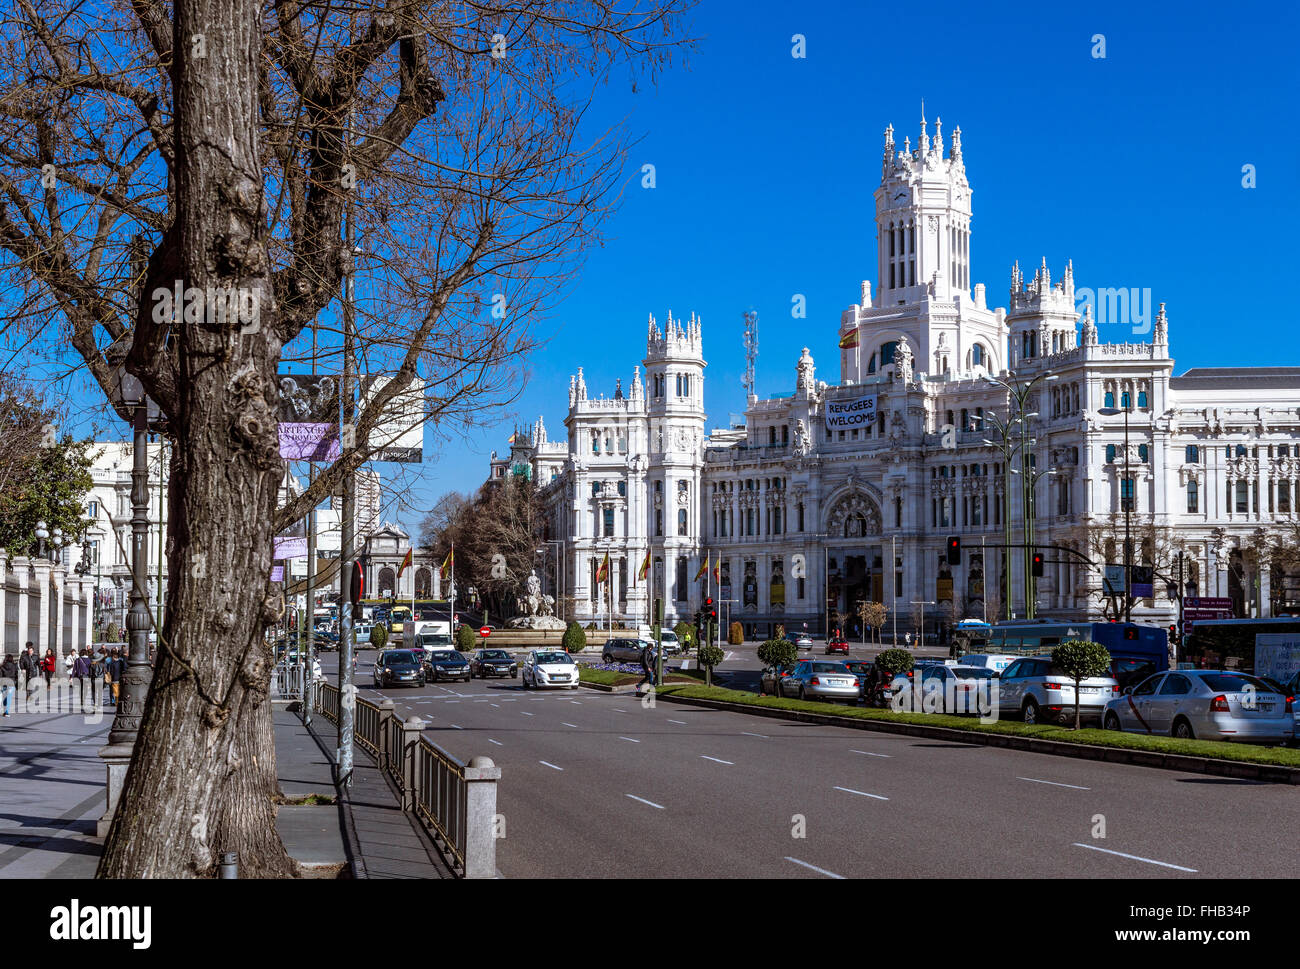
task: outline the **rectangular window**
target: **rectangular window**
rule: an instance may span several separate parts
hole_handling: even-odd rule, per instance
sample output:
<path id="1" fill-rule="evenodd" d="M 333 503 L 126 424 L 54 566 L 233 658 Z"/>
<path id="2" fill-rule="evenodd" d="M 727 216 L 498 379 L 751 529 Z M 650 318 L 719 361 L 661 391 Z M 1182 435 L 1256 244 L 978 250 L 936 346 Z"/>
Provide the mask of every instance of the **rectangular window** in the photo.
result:
<path id="1" fill-rule="evenodd" d="M 1248 484 L 1244 481 L 1237 481 L 1235 487 L 1235 513 L 1249 513 L 1249 503 Z"/>
<path id="2" fill-rule="evenodd" d="M 802 601 L 805 597 L 805 578 L 801 577 L 797 579 L 797 598 Z"/>
<path id="3" fill-rule="evenodd" d="M 655 515 L 655 536 L 663 536 L 663 514 L 662 510 L 656 510 Z"/>
<path id="4" fill-rule="evenodd" d="M 87 514 L 89 518 L 93 520 L 97 518 L 98 508 L 98 501 L 90 501 L 87 506 Z"/>
<path id="5" fill-rule="evenodd" d="M 687 563 L 687 558 L 683 556 L 677 557 L 676 571 L 675 594 L 676 600 L 680 602 L 686 601 L 688 596 Z"/>
<path id="6" fill-rule="evenodd" d="M 1194 513 L 1198 512 L 1199 501 L 1198 488 L 1197 484 L 1194 480 L 1189 482 L 1187 489 L 1187 512 Z"/>
<path id="7" fill-rule="evenodd" d="M 611 507 L 603 510 L 604 534 L 605 537 L 614 537 L 614 509 Z"/>
<path id="8" fill-rule="evenodd" d="M 1291 511 L 1291 485 L 1289 480 L 1281 480 L 1278 485 L 1277 506 L 1279 512 L 1288 513 Z"/>

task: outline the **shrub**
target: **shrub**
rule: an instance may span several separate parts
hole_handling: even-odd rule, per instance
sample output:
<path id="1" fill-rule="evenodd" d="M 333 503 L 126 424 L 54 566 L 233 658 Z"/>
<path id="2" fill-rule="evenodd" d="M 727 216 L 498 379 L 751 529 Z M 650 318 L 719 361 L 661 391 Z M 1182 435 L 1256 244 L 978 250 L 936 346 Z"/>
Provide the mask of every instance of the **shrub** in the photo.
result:
<path id="1" fill-rule="evenodd" d="M 1110 671 L 1110 653 L 1104 646 L 1095 642 L 1079 640 L 1066 640 L 1052 650 L 1052 664 L 1074 681 L 1075 705 L 1075 716 L 1074 729 L 1080 729 L 1080 715 L 1078 699 L 1081 680 L 1088 677 L 1107 675 Z"/>
<path id="2" fill-rule="evenodd" d="M 700 665 L 706 670 L 706 685 L 711 685 L 711 679 L 712 669 L 724 660 L 724 651 L 719 647 L 712 644 L 702 644 L 698 651 L 698 658 Z"/>
<path id="3" fill-rule="evenodd" d="M 743 625 L 738 621 L 733 621 L 729 626 L 728 642 L 732 645 L 742 645 L 744 640 Z"/>
<path id="4" fill-rule="evenodd" d="M 370 645 L 377 650 L 381 650 L 386 646 L 388 638 L 388 630 L 382 623 L 377 623 L 372 627 Z"/>
<path id="5" fill-rule="evenodd" d="M 456 644 L 458 649 L 462 651 L 468 651 L 474 648 L 476 640 L 475 631 L 469 624 L 462 624 L 458 629 L 456 635 Z"/>
<path id="6" fill-rule="evenodd" d="M 875 662 L 878 669 L 891 676 L 900 674 L 912 669 L 914 665 L 914 659 L 910 652 L 900 649 L 889 649 L 881 652 L 876 658 Z"/>
<path id="7" fill-rule="evenodd" d="M 122 632 L 120 627 L 117 622 L 110 622 L 107 627 L 106 638 L 107 642 L 118 642 L 122 641 Z"/>
<path id="8" fill-rule="evenodd" d="M 576 622 L 571 622 L 562 637 L 562 644 L 567 652 L 575 653 L 584 649 L 586 645 L 586 634 L 580 625 Z"/>
<path id="9" fill-rule="evenodd" d="M 773 666 L 792 665 L 798 661 L 798 650 L 795 644 L 789 640 L 773 638 L 766 641 L 760 645 L 757 651 L 757 658 L 766 666 Z"/>
<path id="10" fill-rule="evenodd" d="M 690 624 L 683 620 L 679 620 L 674 627 L 673 631 L 677 637 L 684 651 L 695 647 L 696 643 L 696 633 L 694 627 Z"/>

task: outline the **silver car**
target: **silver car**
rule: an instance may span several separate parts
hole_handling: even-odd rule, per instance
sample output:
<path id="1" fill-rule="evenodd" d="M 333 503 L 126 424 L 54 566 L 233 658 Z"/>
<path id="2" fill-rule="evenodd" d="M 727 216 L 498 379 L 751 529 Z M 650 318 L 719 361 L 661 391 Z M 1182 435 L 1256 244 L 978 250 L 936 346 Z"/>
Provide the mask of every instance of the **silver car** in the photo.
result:
<path id="1" fill-rule="evenodd" d="M 790 675 L 777 680 L 781 696 L 795 695 L 800 699 L 821 699 L 855 704 L 859 698 L 860 680 L 844 663 L 828 661 L 805 660 L 798 663 Z"/>
<path id="2" fill-rule="evenodd" d="M 1155 674 L 1106 705 L 1103 724 L 1108 729 L 1167 735 L 1184 739 L 1234 740 L 1264 743 L 1283 743 L 1295 737 L 1295 723 L 1292 699 L 1251 674 L 1212 670 L 1178 670 Z"/>
<path id="3" fill-rule="evenodd" d="M 1054 667 L 1049 655 L 1020 658 L 1003 670 L 997 683 L 996 702 L 1000 717 L 1019 714 L 1026 724 L 1054 722 L 1065 723 L 1073 721 L 1075 710 L 1075 689 L 1073 679 Z M 1085 678 L 1081 680 L 1078 699 L 1080 720 L 1102 720 L 1107 703 L 1119 693 L 1118 682 L 1111 676 Z"/>
<path id="4" fill-rule="evenodd" d="M 618 662 L 639 663 L 644 650 L 648 645 L 654 652 L 654 643 L 643 639 L 608 639 L 604 645 L 602 652 L 602 661 L 608 664 Z"/>

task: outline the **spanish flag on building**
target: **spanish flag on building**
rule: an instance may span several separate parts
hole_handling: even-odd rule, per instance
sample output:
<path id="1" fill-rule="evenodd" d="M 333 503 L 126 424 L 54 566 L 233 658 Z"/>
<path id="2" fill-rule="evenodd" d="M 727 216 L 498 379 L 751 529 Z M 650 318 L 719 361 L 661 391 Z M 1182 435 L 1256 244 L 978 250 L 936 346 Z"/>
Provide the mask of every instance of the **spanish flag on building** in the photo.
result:
<path id="1" fill-rule="evenodd" d="M 716 585 L 717 583 L 720 587 L 720 573 L 721 557 L 714 563 L 713 577 Z"/>
<path id="2" fill-rule="evenodd" d="M 407 552 L 403 559 L 398 572 L 397 577 L 400 578 L 406 567 L 412 564 L 412 548 L 408 548 Z"/>
<path id="3" fill-rule="evenodd" d="M 651 561 L 651 553 L 648 548 L 645 558 L 642 563 L 638 572 L 638 580 L 644 580 L 647 574 Z"/>
<path id="4" fill-rule="evenodd" d="M 441 567 L 440 572 L 440 577 L 444 580 L 454 568 L 454 545 L 449 551 L 449 553 Z"/>
<path id="5" fill-rule="evenodd" d="M 840 339 L 838 346 L 842 349 L 857 348 L 860 344 L 861 335 L 859 327 L 855 327 Z"/>
<path id="6" fill-rule="evenodd" d="M 699 579 L 707 573 L 709 565 L 709 554 L 707 554 L 695 576 L 695 580 Z"/>
<path id="7" fill-rule="evenodd" d="M 602 563 L 597 571 L 596 578 L 597 584 L 602 583 L 608 580 L 610 571 L 610 560 L 608 552 L 607 552 Z"/>

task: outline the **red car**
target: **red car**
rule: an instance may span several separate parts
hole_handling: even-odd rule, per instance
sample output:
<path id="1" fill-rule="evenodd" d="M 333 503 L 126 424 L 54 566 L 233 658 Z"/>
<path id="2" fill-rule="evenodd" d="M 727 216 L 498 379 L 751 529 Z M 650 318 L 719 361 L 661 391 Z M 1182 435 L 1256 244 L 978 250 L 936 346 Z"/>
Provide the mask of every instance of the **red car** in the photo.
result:
<path id="1" fill-rule="evenodd" d="M 838 652 L 848 655 L 849 651 L 848 640 L 838 637 L 827 640 L 826 653 L 828 655 Z"/>

